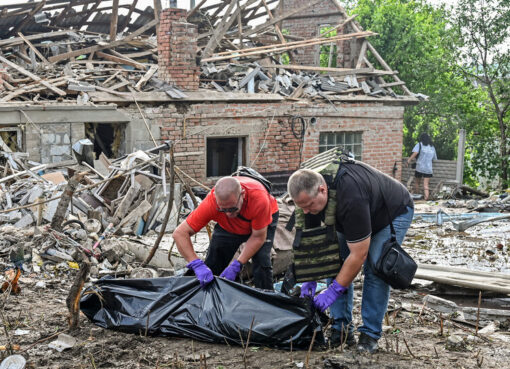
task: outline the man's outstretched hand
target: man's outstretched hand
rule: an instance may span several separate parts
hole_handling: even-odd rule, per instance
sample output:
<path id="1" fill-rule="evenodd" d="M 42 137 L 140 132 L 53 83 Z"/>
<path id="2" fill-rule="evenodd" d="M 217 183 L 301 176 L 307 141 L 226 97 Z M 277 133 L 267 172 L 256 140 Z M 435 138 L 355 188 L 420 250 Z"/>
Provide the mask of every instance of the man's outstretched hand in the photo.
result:
<path id="1" fill-rule="evenodd" d="M 206 266 L 204 262 L 200 259 L 196 259 L 187 264 L 187 268 L 189 268 L 193 270 L 202 288 L 203 287 L 204 287 L 214 279 L 214 278 L 213 274 L 209 267 Z"/>
<path id="2" fill-rule="evenodd" d="M 242 269 L 242 265 L 238 260 L 234 260 L 220 275 L 220 277 L 233 281 L 234 281 L 241 270 Z"/>

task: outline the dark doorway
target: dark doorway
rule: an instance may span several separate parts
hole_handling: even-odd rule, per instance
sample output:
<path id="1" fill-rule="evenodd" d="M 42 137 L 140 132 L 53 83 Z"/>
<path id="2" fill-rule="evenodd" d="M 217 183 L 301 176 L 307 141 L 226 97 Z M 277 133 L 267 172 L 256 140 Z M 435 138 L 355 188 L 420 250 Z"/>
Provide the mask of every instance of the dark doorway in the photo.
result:
<path id="1" fill-rule="evenodd" d="M 116 158 L 122 155 L 124 150 L 123 150 L 122 146 L 125 140 L 124 138 L 125 126 L 121 124 L 93 123 L 86 123 L 85 125 L 86 137 L 91 140 L 94 144 L 95 159 L 98 159 L 102 152 L 107 158 Z"/>
<path id="2" fill-rule="evenodd" d="M 224 176 L 229 175 L 235 171 L 239 165 L 245 165 L 246 150 L 245 137 L 235 137 L 231 138 L 207 138 L 207 177 Z"/>

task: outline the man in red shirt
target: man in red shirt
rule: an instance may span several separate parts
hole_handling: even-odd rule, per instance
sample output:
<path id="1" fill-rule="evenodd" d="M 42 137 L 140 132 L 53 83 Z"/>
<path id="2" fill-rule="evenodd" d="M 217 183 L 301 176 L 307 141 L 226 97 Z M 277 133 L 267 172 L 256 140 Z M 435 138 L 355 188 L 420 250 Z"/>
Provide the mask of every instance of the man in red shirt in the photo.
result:
<path id="1" fill-rule="evenodd" d="M 278 216 L 278 206 L 274 197 L 270 195 L 264 186 L 257 180 L 244 176 L 224 177 L 218 181 L 213 189 L 202 202 L 172 234 L 179 251 L 188 263 L 187 267 L 193 270 L 202 287 L 206 285 L 213 280 L 213 274 L 234 281 L 244 265 L 252 258 L 254 283 L 257 288 L 273 290 L 272 277 L 271 252 Z M 199 259 L 193 248 L 191 236 L 208 224 L 211 220 L 217 222 L 210 243 L 205 263 Z M 231 261 L 234 255 L 243 242 L 245 245 L 237 260 Z"/>

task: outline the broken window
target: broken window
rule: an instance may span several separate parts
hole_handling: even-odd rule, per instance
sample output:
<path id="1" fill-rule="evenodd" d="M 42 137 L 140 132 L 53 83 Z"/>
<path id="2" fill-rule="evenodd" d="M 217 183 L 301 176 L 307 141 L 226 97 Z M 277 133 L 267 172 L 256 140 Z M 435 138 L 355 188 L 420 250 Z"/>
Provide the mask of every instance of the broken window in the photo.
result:
<path id="1" fill-rule="evenodd" d="M 99 159 L 100 154 L 104 153 L 107 158 L 117 158 L 123 155 L 125 151 L 125 124 L 88 123 L 85 123 L 85 128 L 86 138 L 87 138 L 94 143 L 95 160 Z"/>
<path id="2" fill-rule="evenodd" d="M 319 67 L 337 67 L 337 46 L 335 42 L 328 44 L 324 44 L 320 45 L 319 58 Z M 329 25 L 324 25 L 319 28 L 319 35 L 327 38 L 337 36 L 337 29 L 331 31 L 326 34 L 323 34 L 333 27 Z"/>
<path id="3" fill-rule="evenodd" d="M 332 148 L 340 146 L 345 150 L 353 154 L 356 160 L 361 160 L 362 152 L 362 132 L 321 132 L 319 140 L 319 152 L 323 152 Z"/>
<path id="4" fill-rule="evenodd" d="M 4 127 L 0 129 L 0 138 L 9 149 L 14 152 L 19 151 L 23 151 L 23 143 L 22 145 L 23 139 L 21 129 L 18 127 Z"/>
<path id="5" fill-rule="evenodd" d="M 231 137 L 229 138 L 207 138 L 207 177 L 224 176 L 229 175 L 235 171 L 239 165 L 246 165 L 246 137 Z"/>

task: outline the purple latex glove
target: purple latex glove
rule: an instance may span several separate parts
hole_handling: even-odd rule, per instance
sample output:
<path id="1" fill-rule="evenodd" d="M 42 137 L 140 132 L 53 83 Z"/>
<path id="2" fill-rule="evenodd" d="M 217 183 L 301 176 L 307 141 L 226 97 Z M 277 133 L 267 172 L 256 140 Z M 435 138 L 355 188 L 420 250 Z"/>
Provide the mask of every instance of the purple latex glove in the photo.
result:
<path id="1" fill-rule="evenodd" d="M 347 288 L 341 285 L 335 280 L 334 280 L 326 290 L 315 297 L 313 302 L 316 308 L 323 312 L 339 297 L 347 291 Z"/>
<path id="2" fill-rule="evenodd" d="M 220 275 L 220 277 L 233 281 L 235 280 L 239 272 L 241 271 L 242 265 L 238 260 L 234 260 Z"/>
<path id="3" fill-rule="evenodd" d="M 317 282 L 313 281 L 308 281 L 310 282 L 304 282 L 301 287 L 301 291 L 300 296 L 302 298 L 308 297 L 312 297 L 312 299 L 315 294 L 316 289 L 317 285 Z"/>
<path id="4" fill-rule="evenodd" d="M 214 279 L 214 277 L 212 271 L 205 264 L 201 259 L 196 259 L 187 264 L 187 268 L 189 268 L 193 270 L 196 276 L 199 281 L 201 287 L 204 287 Z"/>

